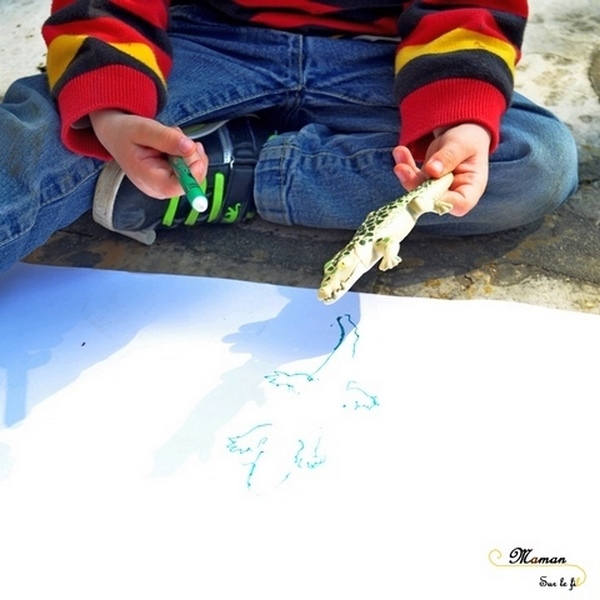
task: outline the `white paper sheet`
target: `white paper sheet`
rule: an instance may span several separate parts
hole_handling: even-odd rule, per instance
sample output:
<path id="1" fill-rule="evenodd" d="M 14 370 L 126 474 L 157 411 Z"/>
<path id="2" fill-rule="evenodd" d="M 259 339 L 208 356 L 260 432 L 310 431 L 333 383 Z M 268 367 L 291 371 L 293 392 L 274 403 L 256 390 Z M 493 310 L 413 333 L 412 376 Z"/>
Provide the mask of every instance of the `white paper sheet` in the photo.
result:
<path id="1" fill-rule="evenodd" d="M 600 317 L 522 305 L 481 301 L 457 302 L 349 294 L 330 307 L 317 302 L 315 291 L 223 280 L 20 265 L 0 278 L 0 599 L 201 598 L 397 598 L 526 599 L 567 597 L 589 600 L 600 598 L 596 461 L 600 448 L 596 422 L 598 357 L 593 349 L 600 335 Z"/>

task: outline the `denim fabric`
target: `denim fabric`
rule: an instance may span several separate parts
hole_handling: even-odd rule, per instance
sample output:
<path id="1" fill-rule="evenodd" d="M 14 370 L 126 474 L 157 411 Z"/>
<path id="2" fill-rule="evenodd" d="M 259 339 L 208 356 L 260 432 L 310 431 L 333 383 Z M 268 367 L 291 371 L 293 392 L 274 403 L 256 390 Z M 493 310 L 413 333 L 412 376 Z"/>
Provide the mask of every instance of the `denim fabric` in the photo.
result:
<path id="1" fill-rule="evenodd" d="M 395 42 L 310 37 L 255 27 L 240 27 L 220 22 L 212 11 L 196 6 L 177 6 L 172 9 L 171 37 L 174 50 L 174 66 L 169 81 L 169 102 L 158 118 L 166 124 L 179 125 L 260 113 L 275 132 L 263 149 L 256 172 L 254 195 L 259 214 L 268 221 L 292 225 L 355 229 L 369 211 L 404 193 L 394 173 L 391 152 L 398 140 L 398 111 L 392 97 Z M 52 233 L 70 223 L 91 207 L 94 185 L 103 163 L 68 152 L 60 143 L 58 118 L 43 75 L 17 81 L 8 89 L 0 111 L 0 271 L 43 244 Z M 523 225 L 558 207 L 577 186 L 577 161 L 575 144 L 567 128 L 547 112 L 517 94 L 503 121 L 500 145 L 491 158 L 489 187 L 476 208 L 464 217 L 424 215 L 417 226 L 431 233 L 451 235 L 487 233 Z"/>

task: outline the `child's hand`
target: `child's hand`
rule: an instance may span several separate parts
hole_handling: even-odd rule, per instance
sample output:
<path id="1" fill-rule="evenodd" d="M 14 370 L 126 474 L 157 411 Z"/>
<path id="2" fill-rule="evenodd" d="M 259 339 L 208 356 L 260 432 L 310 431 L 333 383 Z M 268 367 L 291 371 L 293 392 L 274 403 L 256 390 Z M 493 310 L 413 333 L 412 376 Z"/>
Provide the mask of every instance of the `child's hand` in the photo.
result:
<path id="1" fill-rule="evenodd" d="M 410 191 L 430 177 L 436 178 L 453 171 L 454 180 L 450 190 L 444 194 L 443 200 L 453 204 L 453 209 L 449 212 L 457 217 L 466 215 L 477 203 L 483 194 L 488 182 L 490 135 L 486 128 L 474 124 L 461 124 L 439 133 L 429 147 L 423 167 L 419 169 L 409 149 L 404 146 L 399 146 L 394 149 L 393 154 L 396 165 L 393 170 L 404 188 Z"/>
<path id="2" fill-rule="evenodd" d="M 130 179 L 141 191 L 152 197 L 161 199 L 182 195 L 183 191 L 165 156 L 174 155 L 182 156 L 190 167 L 192 173 L 199 183 L 207 176 L 208 160 L 201 144 L 197 143 L 185 136 L 181 130 L 163 125 L 154 120 L 129 114 L 116 110 L 100 110 L 89 115 L 97 137 Z"/>

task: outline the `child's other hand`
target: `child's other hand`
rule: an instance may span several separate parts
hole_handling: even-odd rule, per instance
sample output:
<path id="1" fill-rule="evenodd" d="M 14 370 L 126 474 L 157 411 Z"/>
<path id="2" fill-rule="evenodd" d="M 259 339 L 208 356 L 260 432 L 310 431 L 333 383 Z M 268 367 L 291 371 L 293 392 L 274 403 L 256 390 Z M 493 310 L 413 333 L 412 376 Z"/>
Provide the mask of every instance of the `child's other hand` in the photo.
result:
<path id="1" fill-rule="evenodd" d="M 406 146 L 397 146 L 393 152 L 395 163 L 394 172 L 405 189 L 411 190 L 430 177 L 436 178 L 453 171 L 454 181 L 449 191 L 444 194 L 443 199 L 454 205 L 449 214 L 459 217 L 468 213 L 477 203 L 483 194 L 488 183 L 490 136 L 488 130 L 476 124 L 462 124 L 450 128 L 438 134 L 428 148 L 425 161 L 420 169 Z"/>
<path id="2" fill-rule="evenodd" d="M 180 129 L 166 126 L 154 120 L 114 110 L 100 110 L 89 115 L 97 137 L 130 179 L 140 190 L 151 197 L 162 199 L 182 195 L 183 191 L 167 160 L 166 155 L 182 156 L 190 167 L 192 173 L 199 183 L 207 176 L 208 160 L 202 145 L 186 137 Z"/>

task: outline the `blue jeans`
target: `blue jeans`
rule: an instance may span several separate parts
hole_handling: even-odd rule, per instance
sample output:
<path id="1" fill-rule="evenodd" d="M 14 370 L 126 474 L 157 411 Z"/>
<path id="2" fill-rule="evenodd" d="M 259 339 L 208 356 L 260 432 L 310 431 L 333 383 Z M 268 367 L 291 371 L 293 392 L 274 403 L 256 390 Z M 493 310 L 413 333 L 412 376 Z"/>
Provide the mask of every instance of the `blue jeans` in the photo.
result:
<path id="1" fill-rule="evenodd" d="M 169 103 L 158 117 L 164 124 L 179 125 L 259 113 L 277 133 L 263 147 L 256 170 L 254 195 L 258 213 L 266 220 L 282 224 L 354 230 L 369 211 L 404 193 L 393 171 L 392 149 L 397 143 L 400 124 L 392 93 L 395 42 L 305 36 L 255 27 L 234 27 L 220 21 L 212 11 L 195 6 L 179 6 L 172 9 L 171 37 L 174 50 L 174 66 L 169 82 Z M 103 162 L 73 154 L 63 147 L 59 139 L 59 121 L 43 75 L 18 80 L 9 88 L 0 107 L 0 268 L 5 269 L 45 242 L 53 232 L 70 224 L 91 207 L 94 186 Z M 501 144 L 491 157 L 489 185 L 478 205 L 466 217 L 424 215 L 417 227 L 432 234 L 457 235 L 492 233 L 535 221 L 564 202 L 577 186 L 577 160 L 575 143 L 567 128 L 546 111 L 516 93 L 502 123 Z"/>

